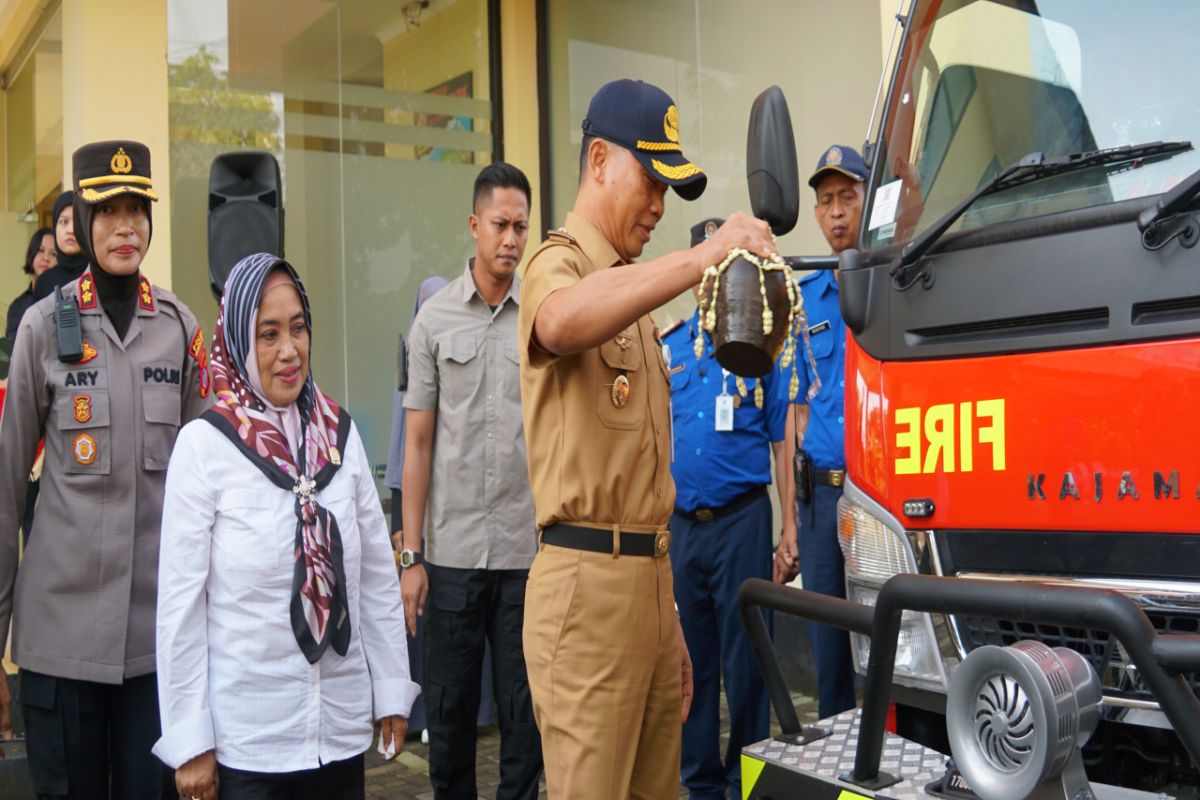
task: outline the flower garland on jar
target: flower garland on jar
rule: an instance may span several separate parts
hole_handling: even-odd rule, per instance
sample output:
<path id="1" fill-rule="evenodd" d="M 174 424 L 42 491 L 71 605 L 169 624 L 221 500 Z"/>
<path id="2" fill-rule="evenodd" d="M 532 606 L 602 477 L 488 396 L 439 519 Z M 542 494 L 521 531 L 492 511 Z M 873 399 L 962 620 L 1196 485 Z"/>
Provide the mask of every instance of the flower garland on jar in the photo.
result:
<path id="1" fill-rule="evenodd" d="M 806 355 L 814 378 L 808 388 L 806 399 L 810 402 L 821 386 L 811 347 L 802 296 L 797 283 L 791 278 L 791 269 L 776 252 L 768 259 L 761 258 L 742 248 L 735 248 L 729 252 L 721 263 L 706 268 L 699 286 L 699 329 L 694 345 L 696 358 L 702 358 L 705 346 L 705 331 L 711 336 L 716 328 L 716 305 L 722 277 L 732 263 L 741 258 L 757 267 L 762 301 L 762 322 L 764 335 L 770 335 L 776 322 L 766 294 L 766 276 L 768 272 L 784 272 L 788 297 L 788 318 L 786 323 L 788 332 L 780 361 L 782 368 L 791 367 L 788 400 L 794 400 L 799 388 L 795 347 L 797 335 L 803 339 Z M 757 380 L 754 394 L 756 407 L 762 408 L 764 400 L 761 380 Z M 737 375 L 736 382 L 739 395 L 744 398 L 749 394 L 744 379 Z"/>

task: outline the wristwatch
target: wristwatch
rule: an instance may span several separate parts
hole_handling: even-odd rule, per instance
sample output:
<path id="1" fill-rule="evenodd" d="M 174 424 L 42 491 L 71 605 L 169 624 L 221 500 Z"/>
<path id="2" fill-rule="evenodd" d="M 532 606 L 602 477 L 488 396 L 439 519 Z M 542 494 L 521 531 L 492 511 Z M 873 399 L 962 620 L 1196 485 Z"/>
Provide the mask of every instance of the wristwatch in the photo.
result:
<path id="1" fill-rule="evenodd" d="M 398 560 L 401 568 L 406 569 L 412 566 L 423 564 L 423 554 L 419 551 L 414 551 L 410 549 L 405 549 L 400 551 Z"/>

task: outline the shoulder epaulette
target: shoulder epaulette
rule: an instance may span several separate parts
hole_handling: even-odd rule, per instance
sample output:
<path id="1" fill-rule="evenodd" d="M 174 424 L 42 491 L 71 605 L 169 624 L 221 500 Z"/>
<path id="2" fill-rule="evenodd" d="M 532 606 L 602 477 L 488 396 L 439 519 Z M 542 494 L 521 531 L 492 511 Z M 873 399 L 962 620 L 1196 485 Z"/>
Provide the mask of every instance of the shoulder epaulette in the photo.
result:
<path id="1" fill-rule="evenodd" d="M 671 325 L 659 331 L 660 338 L 664 338 L 680 328 L 684 324 L 684 320 L 680 319 Z"/>
<path id="2" fill-rule="evenodd" d="M 550 239 L 555 239 L 573 245 L 577 244 L 577 240 L 564 227 L 547 231 L 547 237 Z"/>

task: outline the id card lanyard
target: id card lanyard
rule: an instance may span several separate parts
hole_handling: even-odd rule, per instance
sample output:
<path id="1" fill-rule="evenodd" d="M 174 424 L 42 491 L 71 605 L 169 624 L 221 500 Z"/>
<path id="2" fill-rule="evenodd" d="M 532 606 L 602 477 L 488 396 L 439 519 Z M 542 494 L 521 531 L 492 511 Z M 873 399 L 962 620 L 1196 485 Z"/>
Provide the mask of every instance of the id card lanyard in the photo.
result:
<path id="1" fill-rule="evenodd" d="M 727 382 L 730 375 L 729 371 L 722 368 L 722 391 L 716 398 L 715 415 L 715 431 L 720 432 L 728 432 L 733 430 L 734 408 L 733 397 L 728 390 Z"/>

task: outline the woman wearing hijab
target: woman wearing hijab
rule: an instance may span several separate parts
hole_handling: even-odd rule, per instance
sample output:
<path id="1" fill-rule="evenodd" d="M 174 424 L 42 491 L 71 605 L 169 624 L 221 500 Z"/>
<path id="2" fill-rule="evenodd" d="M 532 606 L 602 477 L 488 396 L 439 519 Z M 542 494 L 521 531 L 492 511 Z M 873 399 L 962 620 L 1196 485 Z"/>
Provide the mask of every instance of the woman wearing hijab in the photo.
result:
<path id="1" fill-rule="evenodd" d="M 38 281 L 33 294 L 34 302 L 52 294 L 57 286 L 65 286 L 81 277 L 88 265 L 88 259 L 77 240 L 74 230 L 74 192 L 69 190 L 60 194 L 55 202 L 53 210 L 53 229 L 56 251 L 56 266 L 44 274 Z"/>
<path id="2" fill-rule="evenodd" d="M 49 228 L 40 228 L 34 233 L 28 245 L 22 271 L 30 276 L 30 283 L 26 290 L 11 302 L 8 309 L 5 335 L 10 341 L 14 340 L 21 319 L 25 310 L 34 303 L 34 287 L 40 276 L 55 265 L 56 255 L 53 236 Z"/>
<path id="3" fill-rule="evenodd" d="M 18 328 L 25 311 L 34 303 L 34 288 L 40 277 L 48 270 L 54 267 L 56 254 L 53 234 L 49 228 L 40 228 L 35 232 L 28 246 L 23 270 L 31 276 L 29 287 L 10 304 L 8 311 L 5 336 L 11 344 L 15 339 Z M 34 511 L 39 491 L 39 481 L 36 476 L 40 474 L 40 466 L 36 462 L 28 484 L 24 513 L 21 524 L 23 538 L 27 541 L 32 526 Z"/>
<path id="4" fill-rule="evenodd" d="M 178 429 L 209 406 L 205 339 L 194 316 L 173 294 L 154 285 L 139 271 L 152 240 L 152 202 L 156 199 L 148 147 L 126 140 L 86 144 L 72 154 L 77 239 L 90 264 L 79 278 L 61 289 L 63 301 L 78 312 L 74 338 L 58 325 L 54 297 L 36 302 L 24 315 L 12 355 L 0 440 L 0 613 L 0 642 L 12 624 L 12 660 L 20 666 L 20 695 L 30 775 L 38 796 L 84 800 L 115 798 L 161 799 L 175 796 L 173 776 L 149 751 L 160 735 L 155 674 L 155 617 L 160 529 L 166 469 Z M 20 558 L 14 532 L 26 505 L 27 480 L 42 436 L 46 445 L 34 529 Z M 0 680 L 0 738 L 7 738 L 9 696 Z"/>
<path id="5" fill-rule="evenodd" d="M 259 253 L 239 261 L 228 278 L 211 354 L 216 405 L 181 431 L 168 471 L 159 579 L 158 658 L 162 735 L 153 752 L 176 771 L 176 787 L 183 798 L 266 798 L 360 800 L 365 796 L 363 754 L 372 741 L 373 719 L 380 722 L 380 746 L 389 757 L 402 749 L 409 711 L 420 689 L 409 678 L 402 602 L 387 529 L 362 441 L 346 410 L 319 390 L 309 371 L 311 312 L 303 287 L 292 265 L 274 256 Z"/>

